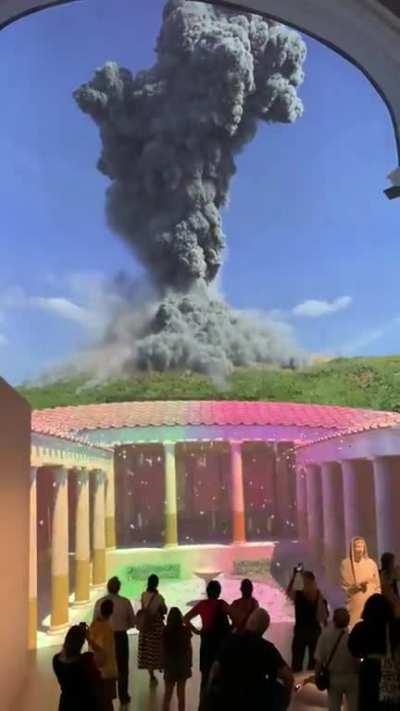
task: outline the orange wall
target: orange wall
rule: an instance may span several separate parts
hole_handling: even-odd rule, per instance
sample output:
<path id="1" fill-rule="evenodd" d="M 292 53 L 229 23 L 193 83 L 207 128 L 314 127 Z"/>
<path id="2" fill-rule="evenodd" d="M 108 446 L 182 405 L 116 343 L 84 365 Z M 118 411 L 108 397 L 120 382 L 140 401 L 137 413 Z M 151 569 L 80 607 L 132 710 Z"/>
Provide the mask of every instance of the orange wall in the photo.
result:
<path id="1" fill-rule="evenodd" d="M 13 389 L 0 378 L 0 607 L 1 611 L 0 636 L 0 683 L 1 709 L 5 711 L 13 711 L 18 709 L 18 699 L 24 683 L 27 665 L 28 592 L 29 542 L 29 499 L 30 477 L 30 407 Z"/>

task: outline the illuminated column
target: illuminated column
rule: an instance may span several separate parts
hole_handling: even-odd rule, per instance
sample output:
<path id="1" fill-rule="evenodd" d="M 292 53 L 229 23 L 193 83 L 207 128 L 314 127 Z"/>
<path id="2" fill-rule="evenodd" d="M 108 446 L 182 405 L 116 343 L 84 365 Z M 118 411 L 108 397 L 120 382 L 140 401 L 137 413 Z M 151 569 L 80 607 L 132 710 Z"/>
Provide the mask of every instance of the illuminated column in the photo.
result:
<path id="1" fill-rule="evenodd" d="M 377 528 L 378 550 L 380 555 L 385 552 L 393 552 L 399 560 L 400 552 L 400 457 L 396 456 L 384 456 L 375 458 L 373 463 L 375 487 L 376 507 Z"/>
<path id="2" fill-rule="evenodd" d="M 105 520 L 106 532 L 106 549 L 116 548 L 115 518 L 115 475 L 114 460 L 108 466 L 107 472 L 106 489 L 106 516 Z"/>
<path id="3" fill-rule="evenodd" d="M 307 489 L 306 474 L 303 467 L 299 467 L 296 473 L 296 487 L 297 509 L 297 520 L 298 536 L 299 540 L 303 542 L 308 539 L 308 524 L 307 501 Z"/>
<path id="4" fill-rule="evenodd" d="M 165 546 L 177 546 L 178 544 L 177 506 L 176 477 L 175 444 L 171 442 L 164 443 L 165 465 Z"/>
<path id="5" fill-rule="evenodd" d="M 28 649 L 36 649 L 38 619 L 37 606 L 37 480 L 38 467 L 31 467 L 30 474 L 30 523 L 29 546 L 29 611 L 28 634 Z"/>
<path id="6" fill-rule="evenodd" d="M 68 612 L 69 590 L 69 566 L 68 533 L 68 476 L 65 467 L 57 466 L 54 470 L 54 497 L 52 523 L 51 577 L 51 625 L 50 632 L 57 632 L 68 625 L 69 617 Z"/>
<path id="7" fill-rule="evenodd" d="M 324 548 L 324 559 L 325 569 L 327 577 L 330 581 L 336 582 L 340 563 L 345 554 L 346 548 L 344 529 L 342 474 L 341 468 L 339 463 L 335 461 L 321 463 L 322 505 L 323 514 Z"/>
<path id="8" fill-rule="evenodd" d="M 242 459 L 241 442 L 235 441 L 230 441 L 231 465 L 231 480 L 230 484 L 231 490 L 231 498 L 233 529 L 232 533 L 233 543 L 246 543 L 245 518 L 244 488 L 243 477 L 243 468 Z"/>
<path id="9" fill-rule="evenodd" d="M 83 468 L 76 471 L 77 483 L 77 496 L 75 518 L 75 605 L 81 605 L 88 603 L 90 599 L 90 531 L 89 508 L 89 471 Z"/>
<path id="10" fill-rule="evenodd" d="M 93 529 L 93 574 L 92 578 L 93 586 L 98 587 L 103 587 L 106 580 L 106 564 L 105 541 L 105 473 L 101 470 L 94 470 L 92 476 L 95 476 L 94 487 Z"/>
<path id="11" fill-rule="evenodd" d="M 347 547 L 351 539 L 357 536 L 365 538 L 368 546 L 370 555 L 375 556 L 377 552 L 376 535 L 376 521 L 373 465 L 371 461 L 364 459 L 342 460 L 343 484 L 344 517 L 346 540 Z"/>
<path id="12" fill-rule="evenodd" d="M 305 468 L 306 473 L 308 516 L 308 528 L 309 540 L 312 553 L 317 560 L 321 558 L 323 543 L 323 527 L 322 494 L 320 468 L 317 464 L 308 464 Z"/>

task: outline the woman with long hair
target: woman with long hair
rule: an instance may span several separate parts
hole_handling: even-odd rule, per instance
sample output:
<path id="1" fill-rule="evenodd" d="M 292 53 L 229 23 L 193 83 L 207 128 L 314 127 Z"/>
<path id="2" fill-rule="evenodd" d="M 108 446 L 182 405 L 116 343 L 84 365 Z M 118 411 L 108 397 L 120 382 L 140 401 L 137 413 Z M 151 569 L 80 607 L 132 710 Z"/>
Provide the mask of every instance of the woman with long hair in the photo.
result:
<path id="1" fill-rule="evenodd" d="M 185 711 L 185 693 L 186 681 L 192 676 L 192 657 L 191 632 L 189 628 L 183 624 L 183 617 L 181 611 L 176 607 L 172 607 L 169 612 L 166 626 L 163 632 L 163 651 L 164 669 L 165 689 L 163 707 L 163 711 L 169 711 L 172 697 L 176 685 L 178 704 L 178 711 Z"/>
<path id="2" fill-rule="evenodd" d="M 360 660 L 359 675 L 359 711 L 378 711 L 382 710 L 389 711 L 400 708 L 400 688 L 391 690 L 385 689 L 385 660 L 390 659 L 390 666 L 394 665 L 395 673 L 397 677 L 400 671 L 398 667 L 400 643 L 400 621 L 394 618 L 391 606 L 387 599 L 381 594 L 373 594 L 366 602 L 362 615 L 362 620 L 355 625 L 349 637 L 349 650 L 354 657 Z M 388 692 L 393 694 L 393 699 L 381 697 Z"/>
<path id="3" fill-rule="evenodd" d="M 138 668 L 148 670 L 151 684 L 154 685 L 158 683 L 155 673 L 156 670 L 162 671 L 163 667 L 162 650 L 162 640 L 164 625 L 164 618 L 167 612 L 167 608 L 164 599 L 158 592 L 159 578 L 154 574 L 149 576 L 147 584 L 147 589 L 142 593 L 141 600 L 141 610 L 138 614 L 138 619 L 143 621 L 139 629 L 138 662 Z"/>

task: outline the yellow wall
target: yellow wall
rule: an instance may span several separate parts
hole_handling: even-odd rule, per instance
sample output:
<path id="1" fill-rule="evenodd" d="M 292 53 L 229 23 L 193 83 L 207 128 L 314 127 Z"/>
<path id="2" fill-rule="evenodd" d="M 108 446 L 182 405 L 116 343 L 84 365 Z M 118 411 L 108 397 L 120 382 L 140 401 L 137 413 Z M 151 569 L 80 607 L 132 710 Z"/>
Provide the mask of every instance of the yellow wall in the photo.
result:
<path id="1" fill-rule="evenodd" d="M 28 591 L 29 547 L 30 438 L 30 409 L 28 404 L 0 378 L 0 567 L 0 602 L 1 612 L 0 635 L 0 683 L 1 709 L 5 711 L 13 711 L 18 708 L 18 699 L 24 683 L 27 666 Z"/>

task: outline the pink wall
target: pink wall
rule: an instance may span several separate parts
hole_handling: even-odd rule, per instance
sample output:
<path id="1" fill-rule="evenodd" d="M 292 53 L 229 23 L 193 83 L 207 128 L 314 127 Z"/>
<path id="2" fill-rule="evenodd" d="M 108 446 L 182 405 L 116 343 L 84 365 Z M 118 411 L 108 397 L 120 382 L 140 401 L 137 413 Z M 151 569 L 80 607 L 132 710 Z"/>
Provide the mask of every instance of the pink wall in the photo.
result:
<path id="1" fill-rule="evenodd" d="M 27 666 L 28 594 L 29 536 L 30 442 L 30 410 L 28 404 L 0 378 L 0 564 L 1 568 L 0 589 L 1 622 L 0 627 L 0 681 L 1 709 L 5 711 L 18 711 L 19 706 L 18 699 L 24 683 Z"/>

